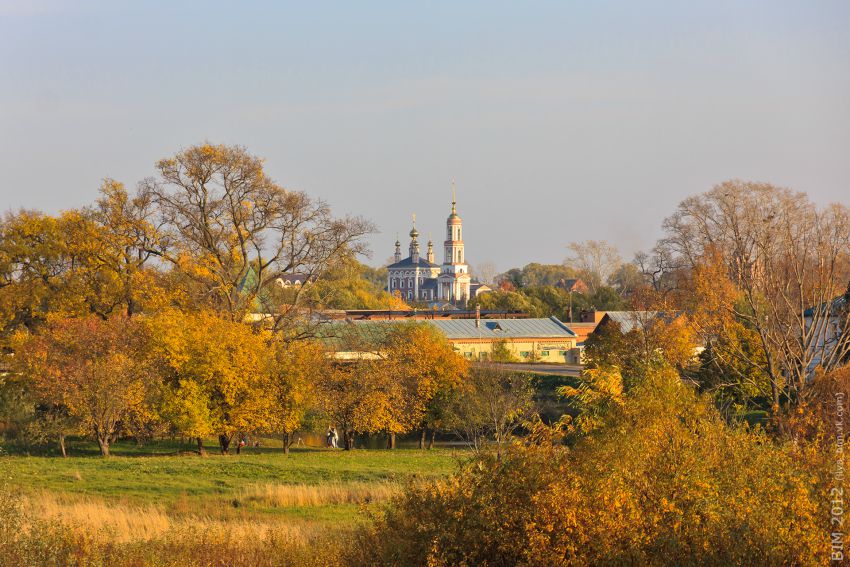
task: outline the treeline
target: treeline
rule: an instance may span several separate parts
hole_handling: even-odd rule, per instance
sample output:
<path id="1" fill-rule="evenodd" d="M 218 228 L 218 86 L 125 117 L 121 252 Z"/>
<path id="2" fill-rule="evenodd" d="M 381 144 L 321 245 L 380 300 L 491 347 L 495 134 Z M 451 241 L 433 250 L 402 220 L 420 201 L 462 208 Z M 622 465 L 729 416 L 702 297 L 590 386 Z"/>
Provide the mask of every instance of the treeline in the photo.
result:
<path id="1" fill-rule="evenodd" d="M 332 425 L 340 430 L 344 449 L 353 449 L 356 434 L 386 435 L 388 448 L 394 448 L 397 435 L 421 431 L 421 448 L 432 446 L 436 432 L 452 433 L 477 450 L 487 438 L 502 446 L 508 443 L 511 434 L 533 411 L 533 390 L 528 376 L 485 366 L 470 369 L 439 333 L 427 325 L 411 323 L 383 326 L 380 334 L 366 335 L 346 325 L 327 330 L 324 339 L 353 357 L 339 362 L 319 339 L 288 339 L 286 334 L 262 326 L 231 321 L 212 312 L 185 312 L 168 308 L 149 315 L 63 318 L 46 323 L 37 333 L 20 332 L 10 341 L 16 355 L 3 390 L 18 393 L 5 407 L 23 441 L 33 443 L 55 440 L 64 457 L 67 435 L 92 435 L 105 457 L 118 437 L 131 437 L 140 442 L 166 436 L 196 439 L 199 454 L 205 455 L 204 439 L 215 437 L 223 454 L 228 454 L 232 444 L 250 435 L 281 435 L 284 453 L 289 451 L 300 429 L 325 431 Z"/>
<path id="2" fill-rule="evenodd" d="M 499 291 L 475 299 L 482 308 L 518 309 L 536 316 L 556 316 L 565 321 L 585 308 L 635 311 L 638 320 L 631 339 L 623 340 L 611 333 L 592 339 L 587 352 L 591 367 L 600 343 L 609 349 L 675 351 L 654 336 L 652 314 L 661 313 L 668 319 L 684 318 L 678 341 L 687 341 L 698 355 L 678 364 L 683 375 L 714 396 L 724 412 L 742 415 L 755 410 L 772 412 L 804 400 L 807 383 L 817 368 L 830 372 L 850 362 L 850 212 L 842 203 L 819 208 L 804 194 L 759 183 L 728 181 L 703 194 L 687 198 L 663 224 L 665 234 L 651 251 L 637 254 L 631 262 L 622 264 L 616 250 L 605 242 L 571 243 L 573 254 L 563 265 L 530 264 L 521 269 L 512 269 L 496 278 Z M 580 278 L 588 287 L 568 291 L 563 282 Z M 626 354 L 614 358 L 619 369 L 631 369 Z M 646 327 L 649 336 L 634 336 Z"/>
<path id="3" fill-rule="evenodd" d="M 258 434 L 281 434 L 285 453 L 291 448 L 295 432 L 310 425 L 339 427 L 345 449 L 353 449 L 356 434 L 386 434 L 389 448 L 395 447 L 395 436 L 413 431 L 454 431 L 477 446 L 480 437 L 491 432 L 501 441 L 517 421 L 512 416 L 531 406 L 531 390 L 527 379 L 484 368 L 469 372 L 465 361 L 429 326 L 410 324 L 388 327 L 382 336 L 365 339 L 336 334 L 333 340 L 362 355 L 345 363 L 333 360 L 317 340 L 288 340 L 284 334 L 259 326 L 231 321 L 210 312 L 183 312 L 167 308 L 152 315 L 66 318 L 46 323 L 37 334 L 20 333 L 13 338 L 15 376 L 21 389 L 22 432 L 43 439 L 56 439 L 63 454 L 66 435 L 93 435 L 105 457 L 118 436 L 130 436 L 140 441 L 166 435 L 197 439 L 198 453 L 205 454 L 204 439 L 217 437 L 221 452 L 227 454 L 234 440 Z M 501 398 L 509 402 L 499 415 L 490 414 L 482 401 Z M 491 428 L 494 418 L 500 426 Z"/>
<path id="4" fill-rule="evenodd" d="M 624 262 L 616 248 L 607 242 L 590 240 L 583 242 L 573 242 L 568 247 L 572 253 L 560 264 L 531 263 L 521 268 L 514 268 L 491 277 L 494 292 L 481 295 L 471 301 L 471 306 L 479 306 L 483 309 L 516 310 L 525 312 L 534 317 L 545 317 L 554 316 L 563 321 L 579 321 L 580 312 L 593 309 L 605 311 L 626 309 L 630 304 L 633 293 L 645 284 L 645 279 L 634 262 Z"/>
<path id="5" fill-rule="evenodd" d="M 515 268 L 497 276 L 494 291 L 482 294 L 470 301 L 470 309 L 478 306 L 484 310 L 496 310 L 519 311 L 526 313 L 533 317 L 547 317 L 554 316 L 563 322 L 578 321 L 581 312 L 589 309 L 606 310 L 624 310 L 628 304 L 629 290 L 607 285 L 600 285 L 593 289 L 585 284 L 578 271 L 568 266 L 531 263 L 522 268 Z M 572 290 L 565 288 L 565 282 L 580 279 L 579 289 Z"/>
<path id="6" fill-rule="evenodd" d="M 483 370 L 471 372 L 441 336 L 417 325 L 388 327 L 384 335 L 364 338 L 337 326 L 332 333 L 315 322 L 311 312 L 318 308 L 405 308 L 404 304 L 381 290 L 382 273 L 357 262 L 372 224 L 360 218 L 334 216 L 326 204 L 277 185 L 263 173 L 262 161 L 238 147 L 201 145 L 157 162 L 158 177 L 143 181 L 132 194 L 116 181 L 107 180 L 95 205 L 51 216 L 31 210 L 7 214 L 0 225 L 0 311 L 2 318 L 3 373 L 0 377 L 0 401 L 5 435 L 26 443 L 54 441 L 65 455 L 67 435 L 92 436 L 105 456 L 116 439 L 124 435 L 142 441 L 164 435 L 195 439 L 203 455 L 205 438 L 214 437 L 225 454 L 235 439 L 258 434 L 281 434 L 286 452 L 301 427 L 340 428 L 346 449 L 354 447 L 355 434 L 386 434 L 391 448 L 398 433 L 453 431 L 476 446 L 482 435 L 504 436 L 531 402 L 526 380 Z M 512 417 L 495 416 L 479 400 L 515 395 L 509 407 L 498 409 Z M 336 349 L 366 354 L 341 363 L 325 348 L 331 340 Z M 281 285 L 293 273 L 301 277 L 301 285 Z"/>

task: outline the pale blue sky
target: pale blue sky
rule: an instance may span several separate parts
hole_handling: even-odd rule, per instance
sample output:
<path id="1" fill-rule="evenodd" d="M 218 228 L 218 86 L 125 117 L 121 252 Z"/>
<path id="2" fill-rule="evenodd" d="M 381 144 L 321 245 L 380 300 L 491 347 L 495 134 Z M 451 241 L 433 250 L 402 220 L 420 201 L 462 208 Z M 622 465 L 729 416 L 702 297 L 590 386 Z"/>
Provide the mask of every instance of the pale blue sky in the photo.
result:
<path id="1" fill-rule="evenodd" d="M 560 262 L 570 240 L 608 239 L 627 256 L 654 243 L 661 222 L 681 199 L 731 177 L 767 181 L 808 192 L 816 201 L 850 201 L 850 2 L 410 2 L 0 2 L 0 160 L 2 209 L 38 208 L 51 212 L 92 202 L 101 178 L 111 176 L 131 185 L 154 173 L 153 162 L 195 142 L 237 143 L 266 158 L 269 172 L 279 183 L 327 199 L 337 211 L 365 215 L 383 231 L 371 240 L 374 264 L 390 256 L 396 232 L 407 233 L 410 212 L 417 212 L 419 231 L 441 237 L 450 199 L 450 180 L 456 178 L 469 262 L 493 261 L 501 270 L 533 261 Z"/>

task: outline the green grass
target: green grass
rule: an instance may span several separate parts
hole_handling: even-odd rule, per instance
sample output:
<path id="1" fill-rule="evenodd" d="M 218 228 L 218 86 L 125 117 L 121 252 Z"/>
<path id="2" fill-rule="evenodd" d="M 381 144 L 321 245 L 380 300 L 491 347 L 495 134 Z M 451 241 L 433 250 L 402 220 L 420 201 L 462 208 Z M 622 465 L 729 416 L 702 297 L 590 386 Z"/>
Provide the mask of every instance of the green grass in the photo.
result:
<path id="1" fill-rule="evenodd" d="M 376 450 L 358 449 L 349 452 L 340 450 L 296 448 L 288 456 L 273 448 L 244 448 L 241 455 L 221 456 L 212 446 L 208 457 L 176 453 L 180 446 L 164 442 L 141 447 L 131 443 L 118 443 L 109 458 L 97 457 L 95 450 L 84 443 L 71 446 L 73 457 L 29 456 L 19 453 L 0 457 L 0 471 L 11 489 L 27 494 L 48 494 L 68 500 L 92 499 L 121 506 L 153 505 L 164 509 L 169 515 L 221 518 L 261 518 L 267 521 L 284 521 L 350 524 L 358 522 L 359 505 L 345 503 L 278 507 L 244 499 L 243 492 L 253 485 L 276 484 L 320 486 L 332 483 L 403 483 L 417 479 L 433 479 L 450 474 L 469 453 L 463 450 L 441 448 L 428 451 L 416 449 Z"/>

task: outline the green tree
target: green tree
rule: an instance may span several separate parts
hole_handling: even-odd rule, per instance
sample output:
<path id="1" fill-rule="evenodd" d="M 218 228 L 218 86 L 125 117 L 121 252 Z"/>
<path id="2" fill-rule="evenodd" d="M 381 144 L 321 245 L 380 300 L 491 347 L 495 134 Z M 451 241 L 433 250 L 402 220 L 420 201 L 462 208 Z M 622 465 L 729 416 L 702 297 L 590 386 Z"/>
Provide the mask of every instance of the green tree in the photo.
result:
<path id="1" fill-rule="evenodd" d="M 480 364 L 472 367 L 468 377 L 458 389 L 450 405 L 446 421 L 451 430 L 461 439 L 476 451 L 482 450 L 485 439 L 490 436 L 493 440 L 499 454 L 509 443 L 515 430 L 530 416 L 534 409 L 533 390 L 530 374 L 505 370 L 494 364 Z"/>
<path id="2" fill-rule="evenodd" d="M 386 274 L 380 279 L 381 270 L 376 270 L 360 263 L 352 255 L 347 255 L 334 265 L 322 278 L 310 285 L 305 295 L 309 303 L 317 308 L 354 310 L 359 309 L 381 309 L 404 310 L 410 309 L 403 301 L 385 291 L 386 281 Z"/>

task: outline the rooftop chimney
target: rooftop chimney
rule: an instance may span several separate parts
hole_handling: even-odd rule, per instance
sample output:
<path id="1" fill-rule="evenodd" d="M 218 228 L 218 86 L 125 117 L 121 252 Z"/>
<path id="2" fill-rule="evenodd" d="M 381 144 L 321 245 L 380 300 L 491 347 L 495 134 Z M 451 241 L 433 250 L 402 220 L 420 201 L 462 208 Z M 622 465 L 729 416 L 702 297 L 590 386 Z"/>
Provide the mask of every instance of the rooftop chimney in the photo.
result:
<path id="1" fill-rule="evenodd" d="M 475 324 L 476 328 L 480 328 L 480 305 L 476 305 L 475 315 Z"/>

